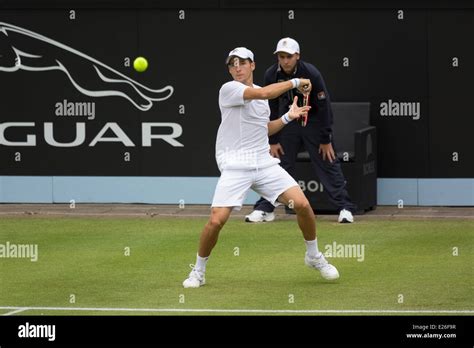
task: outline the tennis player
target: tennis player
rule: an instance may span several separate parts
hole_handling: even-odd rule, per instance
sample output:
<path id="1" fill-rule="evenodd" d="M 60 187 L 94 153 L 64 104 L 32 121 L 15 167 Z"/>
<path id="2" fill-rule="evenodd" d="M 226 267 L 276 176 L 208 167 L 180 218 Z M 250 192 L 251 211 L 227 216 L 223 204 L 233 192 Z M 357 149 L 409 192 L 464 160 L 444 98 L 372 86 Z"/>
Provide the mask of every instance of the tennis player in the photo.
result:
<path id="1" fill-rule="evenodd" d="M 315 216 L 309 203 L 296 181 L 279 165 L 279 159 L 271 156 L 268 136 L 278 132 L 286 125 L 309 111 L 311 106 L 297 107 L 297 96 L 289 110 L 277 120 L 269 121 L 270 111 L 267 100 L 276 98 L 289 90 L 297 88 L 304 93 L 311 92 L 311 83 L 309 79 L 298 78 L 278 83 L 271 84 L 262 88 L 253 83 L 253 73 L 255 69 L 254 54 L 246 47 L 237 47 L 229 53 L 226 63 L 233 80 L 224 84 L 219 91 L 219 103 L 222 119 L 218 130 L 216 144 L 216 160 L 221 174 L 214 193 L 210 217 L 201 234 L 196 262 L 187 278 L 183 283 L 184 288 L 196 288 L 205 284 L 206 265 L 212 250 L 217 242 L 219 233 L 230 216 L 232 209 L 240 210 L 248 190 L 252 189 L 274 205 L 281 203 L 293 207 L 306 244 L 305 264 L 319 271 L 323 278 L 330 280 L 340 278 L 336 268 L 328 263 L 317 247 Z"/>

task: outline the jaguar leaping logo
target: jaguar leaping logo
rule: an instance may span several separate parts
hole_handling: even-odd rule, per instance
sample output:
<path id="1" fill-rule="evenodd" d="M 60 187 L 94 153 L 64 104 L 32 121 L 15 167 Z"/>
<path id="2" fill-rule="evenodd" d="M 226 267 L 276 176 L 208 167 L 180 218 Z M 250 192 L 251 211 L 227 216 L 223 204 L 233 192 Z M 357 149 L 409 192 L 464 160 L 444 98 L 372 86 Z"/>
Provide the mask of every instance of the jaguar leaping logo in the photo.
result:
<path id="1" fill-rule="evenodd" d="M 0 71 L 7 72 L 14 72 L 20 70 L 36 72 L 58 70 L 66 74 L 69 80 L 80 93 L 92 97 L 99 97 L 118 96 L 126 99 L 141 111 L 147 111 L 153 106 L 153 102 L 166 100 L 173 94 L 174 88 L 169 85 L 159 89 L 151 89 L 115 70 L 98 60 L 64 44 L 29 30 L 0 21 Z"/>

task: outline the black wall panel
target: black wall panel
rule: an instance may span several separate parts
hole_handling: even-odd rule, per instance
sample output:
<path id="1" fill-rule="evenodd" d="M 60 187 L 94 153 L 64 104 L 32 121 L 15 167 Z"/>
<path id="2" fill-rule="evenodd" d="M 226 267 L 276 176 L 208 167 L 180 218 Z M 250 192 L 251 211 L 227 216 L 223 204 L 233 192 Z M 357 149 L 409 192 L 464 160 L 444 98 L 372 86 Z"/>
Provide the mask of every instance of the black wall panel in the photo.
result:
<path id="1" fill-rule="evenodd" d="M 457 11 L 451 11 L 447 13 L 443 11 L 431 11 L 430 16 L 429 44 L 430 114 L 430 152 L 431 176 L 436 177 L 474 177 L 474 139 L 473 135 L 474 127 L 473 95 L 474 61 L 474 46 L 471 42 L 474 36 L 474 19 L 471 12 Z"/>
<path id="2" fill-rule="evenodd" d="M 35 37 L 8 30 L 7 39 L 11 46 L 26 53 L 41 56 L 40 58 L 22 59 L 24 65 L 30 67 L 57 67 L 60 63 L 67 72 L 61 70 L 0 72 L 1 76 L 2 105 L 0 118 L 2 122 L 35 122 L 35 128 L 25 127 L 11 129 L 21 134 L 16 137 L 5 134 L 10 140 L 20 140 L 28 134 L 35 134 L 37 146 L 6 147 L 1 145 L 0 158 L 3 175 L 17 174 L 22 175 L 140 175 L 139 167 L 123 160 L 125 151 L 130 152 L 131 158 L 136 159 L 142 151 L 137 147 L 125 149 L 113 143 L 102 143 L 94 148 L 87 146 L 107 122 L 117 122 L 135 144 L 140 144 L 140 124 L 137 109 L 133 107 L 124 98 L 114 97 L 92 97 L 85 95 L 74 87 L 74 83 L 89 90 L 109 90 L 113 84 L 103 82 L 98 76 L 93 63 L 79 55 Z M 113 69 L 124 74 L 133 75 L 129 68 L 123 66 L 124 57 L 135 57 L 137 53 L 137 36 L 136 15 L 134 11 L 114 11 L 113 16 L 106 10 L 86 11 L 78 11 L 76 20 L 69 20 L 69 11 L 44 11 L 2 12 L 2 22 L 9 23 L 55 40 L 98 60 L 105 63 Z M 54 122 L 54 138 L 59 142 L 69 142 L 74 140 L 76 132 L 76 123 L 80 122 L 85 123 L 85 142 L 80 146 L 68 148 L 54 147 L 47 144 L 44 139 L 44 122 Z M 56 103 L 63 103 L 95 102 L 95 118 L 90 120 L 85 117 L 65 117 L 56 115 Z M 21 161 L 15 161 L 17 152 L 21 154 Z M 104 68 L 103 73 L 110 73 Z M 105 136 L 113 136 L 106 132 Z"/>
<path id="3" fill-rule="evenodd" d="M 116 3 L 117 7 L 93 9 L 95 2 L 85 2 L 85 10 L 77 2 L 73 20 L 70 8 L 44 9 L 27 2 L 17 2 L 19 9 L 3 0 L 0 4 L 0 20 L 9 35 L 0 32 L 0 128 L 13 122 L 36 123 L 27 127 L 7 127 L 0 136 L 0 175 L 132 175 L 155 176 L 217 176 L 218 172 L 214 159 L 214 142 L 220 119 L 217 99 L 220 86 L 230 78 L 224 63 L 228 51 L 237 46 L 246 46 L 254 51 L 256 58 L 255 83 L 262 84 L 264 70 L 276 60 L 272 53 L 279 38 L 290 35 L 299 41 L 303 59 L 315 64 L 323 74 L 333 101 L 367 101 L 371 103 L 371 124 L 378 128 L 378 177 L 474 177 L 474 145 L 471 134 L 474 127 L 471 103 L 474 58 L 472 40 L 474 34 L 473 9 L 431 9 L 413 5 L 401 10 L 398 6 L 377 6 L 369 1 L 358 7 L 325 6 L 321 1 L 312 3 L 295 2 L 290 19 L 290 3 L 242 8 L 231 2 L 207 2 L 200 8 L 166 8 L 163 3 L 133 3 L 128 10 L 125 1 Z M 76 135 L 76 125 L 81 122 L 85 128 L 84 144 L 68 148 L 51 146 L 44 141 L 44 123 L 53 123 L 56 142 L 72 142 Z M 95 118 L 57 116 L 57 103 L 94 103 Z M 178 130 L 175 146 L 162 139 L 153 139 L 150 146 L 142 146 L 144 124 L 156 124 L 151 133 L 165 135 Z M 88 145 L 106 125 L 115 125 L 134 146 L 128 146 L 118 139 L 114 129 L 109 129 L 95 146 Z M 138 55 L 146 56 L 150 65 L 145 73 L 137 73 L 128 63 Z M 18 51 L 23 52 L 24 65 L 31 68 L 12 72 L 7 71 Z M 28 134 L 36 136 L 36 146 L 9 146 L 8 141 L 25 142 Z M 92 91 L 112 91 L 123 95 L 107 96 L 87 95 L 74 84 Z M 165 89 L 173 86 L 173 93 L 160 101 L 150 101 L 149 97 L 166 95 L 169 91 L 154 93 L 148 89 Z M 10 25 L 29 30 L 31 35 L 12 31 Z M 57 68 L 49 71 L 30 71 L 50 66 Z M 67 47 L 45 41 L 46 37 Z M 464 6 L 459 0 L 452 5 Z"/>
<path id="4" fill-rule="evenodd" d="M 297 12 L 295 21 L 284 17 L 282 35 L 297 38 L 302 46 L 302 57 L 317 66 L 324 77 L 333 101 L 368 101 L 372 103 L 371 123 L 379 129 L 379 137 L 378 172 L 380 177 L 429 177 L 429 157 L 427 99 L 428 93 L 426 31 L 426 12 L 417 10 L 403 11 L 403 19 L 399 19 L 399 12 L 394 10 L 320 10 Z M 403 117 L 385 117 L 380 115 L 380 104 L 391 100 L 397 102 L 420 102 L 423 114 L 419 121 Z M 407 137 L 412 139 L 409 143 Z"/>
<path id="5" fill-rule="evenodd" d="M 235 47 L 244 45 L 254 50 L 257 68 L 255 74 L 255 83 L 261 84 L 266 67 L 271 63 L 273 57 L 265 52 L 272 52 L 274 44 L 273 40 L 267 40 L 268 37 L 278 37 L 278 28 L 272 24 L 279 21 L 279 12 L 258 10 L 250 12 L 240 10 L 232 11 L 209 10 L 205 11 L 187 11 L 185 20 L 180 20 L 174 11 L 159 11 L 141 12 L 139 21 L 140 41 L 140 52 L 149 57 L 157 57 L 156 65 L 163 67 L 158 75 L 150 66 L 150 71 L 145 74 L 146 80 L 150 84 L 157 80 L 170 81 L 176 86 L 174 95 L 168 102 L 159 104 L 156 117 L 153 113 L 141 113 L 143 122 L 152 122 L 156 118 L 180 123 L 183 128 L 183 134 L 180 141 L 186 146 L 169 151 L 169 144 L 157 143 L 151 148 L 146 148 L 143 152 L 143 172 L 155 175 L 181 175 L 216 176 L 218 172 L 214 157 L 215 140 L 220 120 L 220 113 L 218 105 L 218 95 L 221 85 L 230 79 L 225 62 L 228 52 Z M 258 32 L 252 25 L 244 26 L 234 25 L 243 19 L 250 23 L 260 23 Z M 178 112 L 180 105 L 184 105 L 185 109 L 184 115 Z"/>

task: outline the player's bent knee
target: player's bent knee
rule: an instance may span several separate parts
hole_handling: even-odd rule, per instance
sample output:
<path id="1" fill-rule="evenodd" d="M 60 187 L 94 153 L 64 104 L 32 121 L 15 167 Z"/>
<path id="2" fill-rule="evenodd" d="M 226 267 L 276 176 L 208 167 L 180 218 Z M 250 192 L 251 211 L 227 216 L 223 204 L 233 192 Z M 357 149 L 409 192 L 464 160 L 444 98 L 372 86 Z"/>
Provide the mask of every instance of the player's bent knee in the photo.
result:
<path id="1" fill-rule="evenodd" d="M 208 222 L 209 227 L 210 227 L 215 230 L 215 229 L 219 230 L 224 226 L 225 222 L 224 220 L 218 217 L 211 217 Z"/>
<path id="2" fill-rule="evenodd" d="M 295 202 L 294 210 L 297 212 L 301 212 L 302 213 L 311 210 L 311 207 L 309 201 L 306 199 L 304 199 L 297 202 Z"/>

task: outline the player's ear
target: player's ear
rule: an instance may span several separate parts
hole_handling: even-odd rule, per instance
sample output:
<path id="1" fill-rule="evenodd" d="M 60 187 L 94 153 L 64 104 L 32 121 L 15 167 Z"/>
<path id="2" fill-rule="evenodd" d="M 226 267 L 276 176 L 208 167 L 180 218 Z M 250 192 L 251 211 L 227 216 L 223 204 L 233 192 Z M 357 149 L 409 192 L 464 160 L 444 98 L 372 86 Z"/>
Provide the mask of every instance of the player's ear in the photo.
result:
<path id="1" fill-rule="evenodd" d="M 300 58 L 300 54 L 299 53 L 295 53 L 296 59 L 299 60 Z"/>
<path id="2" fill-rule="evenodd" d="M 251 62 L 251 67 L 252 71 L 254 71 L 256 67 L 255 62 Z"/>

